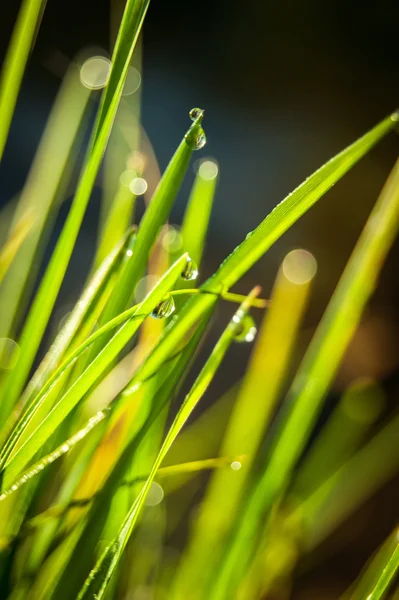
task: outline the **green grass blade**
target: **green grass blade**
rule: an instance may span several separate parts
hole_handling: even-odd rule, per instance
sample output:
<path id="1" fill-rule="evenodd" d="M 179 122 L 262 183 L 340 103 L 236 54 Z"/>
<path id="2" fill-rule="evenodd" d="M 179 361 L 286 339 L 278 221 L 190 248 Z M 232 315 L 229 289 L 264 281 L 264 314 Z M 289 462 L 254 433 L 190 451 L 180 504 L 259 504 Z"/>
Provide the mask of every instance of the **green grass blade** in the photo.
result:
<path id="1" fill-rule="evenodd" d="M 198 265 L 201 263 L 204 249 L 206 234 L 208 230 L 210 216 L 214 197 L 218 179 L 218 168 L 215 162 L 208 160 L 202 162 L 198 170 L 194 184 L 192 189 L 183 221 L 181 231 L 183 242 L 183 248 Z"/>
<path id="2" fill-rule="evenodd" d="M 399 544 L 398 533 L 396 530 L 395 537 L 396 545 L 388 561 L 380 573 L 378 580 L 375 585 L 373 585 L 368 594 L 363 597 L 367 600 L 379 600 L 384 597 L 386 597 L 386 593 L 395 576 L 399 569 Z"/>
<path id="3" fill-rule="evenodd" d="M 194 149 L 196 141 L 201 132 L 202 114 L 193 123 L 180 144 L 170 162 L 153 196 L 138 228 L 133 260 L 122 274 L 110 300 L 108 308 L 103 317 L 105 322 L 126 308 L 133 296 L 136 284 L 143 275 L 145 271 L 151 249 L 161 227 L 165 222 L 169 214 L 176 196 L 180 187 Z"/>
<path id="4" fill-rule="evenodd" d="M 215 566 L 226 542 L 226 537 L 238 514 L 241 499 L 245 493 L 251 467 L 273 414 L 289 363 L 310 290 L 310 284 L 315 273 L 316 262 L 309 253 L 299 250 L 290 253 L 285 259 L 277 277 L 268 311 L 264 318 L 241 388 L 231 414 L 221 448 L 221 454 L 227 456 L 239 453 L 247 456 L 246 461 L 237 472 L 232 469 L 215 472 L 211 479 L 197 515 L 189 545 L 181 561 L 174 587 L 174 598 L 184 598 L 194 585 L 193 597 L 202 598 L 203 588 L 212 578 L 213 568 L 208 563 L 208 556 L 212 553 Z"/>
<path id="5" fill-rule="evenodd" d="M 52 310 L 68 264 L 105 149 L 119 102 L 127 72 L 138 36 L 149 4 L 149 0 L 128 0 L 125 10 L 112 59 L 112 65 L 108 84 L 104 91 L 90 147 L 70 212 L 28 316 L 19 343 L 21 349 L 17 367 L 10 373 L 5 386 L 4 394 L 8 399 L 8 404 L 13 406 L 21 393 Z M 9 415 L 5 414 L 3 419 Z"/>
<path id="6" fill-rule="evenodd" d="M 218 287 L 222 283 L 227 289 L 243 276 L 253 264 L 318 200 L 385 135 L 396 127 L 399 120 L 399 113 L 394 113 L 325 164 L 308 178 L 279 204 L 271 212 L 254 231 L 250 233 L 247 237 L 222 264 L 212 278 L 205 284 L 206 288 Z"/>
<path id="7" fill-rule="evenodd" d="M 4 490 L 34 456 L 44 443 L 52 434 L 56 428 L 78 403 L 84 395 L 101 376 L 106 368 L 110 365 L 125 345 L 132 337 L 144 320 L 162 300 L 180 276 L 187 261 L 187 254 L 177 260 L 144 300 L 137 307 L 129 320 L 121 327 L 103 350 L 73 384 L 36 429 L 14 455 L 11 453 L 2 473 L 2 489 Z M 42 391 L 39 400 L 35 400 L 29 413 L 31 419 L 40 401 L 44 401 Z M 26 412 L 23 416 L 25 423 L 21 428 L 21 422 L 13 435 L 22 435 L 26 426 Z M 98 331 L 93 335 L 98 335 Z"/>
<path id="8" fill-rule="evenodd" d="M 0 86 L 0 162 L 2 157 L 15 107 L 21 83 L 30 51 L 34 42 L 34 38 L 40 23 L 41 16 L 44 10 L 46 4 L 46 0 L 24 0 L 20 9 L 2 70 Z"/>
<path id="9" fill-rule="evenodd" d="M 41 139 L 39 147 L 18 202 L 10 233 L 11 238 L 24 224 L 29 223 L 29 231 L 2 285 L 0 297 L 0 312 L 2 316 L 0 326 L 0 337 L 9 337 L 15 339 L 22 315 L 26 308 L 54 218 L 59 207 L 64 185 L 74 157 L 72 150 L 79 135 L 79 129 L 85 114 L 90 94 L 89 90 L 81 85 L 76 66 L 74 63 L 67 73 L 60 90 Z"/>
<path id="10" fill-rule="evenodd" d="M 90 574 L 78 597 L 79 600 L 84 600 L 95 597 L 99 599 L 103 598 L 108 584 L 119 562 L 123 551 L 135 525 L 147 495 L 158 469 L 178 434 L 210 384 L 222 360 L 238 331 L 242 321 L 251 304 L 251 294 L 239 309 L 219 340 L 184 401 L 168 432 L 156 459 L 150 474 L 126 518 L 117 536 L 105 550 L 102 556 Z"/>
<path id="11" fill-rule="evenodd" d="M 249 560 L 251 550 L 255 543 L 257 528 L 262 517 L 272 506 L 286 486 L 293 468 L 307 441 L 325 395 L 331 384 L 347 347 L 359 322 L 365 305 L 373 292 L 383 262 L 394 240 L 399 224 L 399 161 L 395 166 L 369 218 L 298 371 L 288 395 L 288 408 L 281 421 L 276 441 L 266 468 L 248 503 L 214 588 L 212 598 L 226 598 L 240 580 Z"/>

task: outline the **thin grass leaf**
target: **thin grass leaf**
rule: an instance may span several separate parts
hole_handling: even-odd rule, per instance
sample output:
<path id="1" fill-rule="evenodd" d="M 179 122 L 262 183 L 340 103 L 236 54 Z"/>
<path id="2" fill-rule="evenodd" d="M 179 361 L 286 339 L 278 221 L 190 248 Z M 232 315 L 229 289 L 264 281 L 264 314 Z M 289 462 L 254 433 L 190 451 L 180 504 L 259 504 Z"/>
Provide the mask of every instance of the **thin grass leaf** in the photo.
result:
<path id="1" fill-rule="evenodd" d="M 102 159 L 114 119 L 133 52 L 150 0 L 128 0 L 122 20 L 112 59 L 112 65 L 108 84 L 104 90 L 90 146 L 70 212 L 32 306 L 19 341 L 21 350 L 17 368 L 13 370 L 7 380 L 4 391 L 8 406 L 13 406 L 21 393 L 52 310 L 68 265 L 98 170 Z M 8 416 L 4 410 L 3 421 Z"/>
<path id="2" fill-rule="evenodd" d="M 0 90 L 0 162 L 2 157 L 8 134 L 23 76 L 31 47 L 33 46 L 35 34 L 39 27 L 42 14 L 46 4 L 46 0 L 24 0 L 21 6 L 4 63 L 1 75 Z"/>
<path id="3" fill-rule="evenodd" d="M 222 455 L 231 455 L 238 452 L 248 457 L 244 465 L 238 465 L 239 470 L 226 470 L 215 472 L 211 478 L 193 526 L 191 538 L 180 564 L 174 586 L 174 598 L 183 598 L 190 592 L 195 599 L 204 596 L 204 586 L 213 578 L 213 568 L 208 563 L 208 557 L 212 552 L 215 566 L 226 542 L 226 537 L 240 510 L 240 502 L 246 490 L 250 469 L 271 419 L 283 384 L 308 298 L 312 279 L 315 273 L 316 265 L 314 258 L 304 251 L 298 250 L 290 253 L 285 259 L 277 277 L 268 311 L 265 316 L 242 384 L 228 423 L 220 451 Z"/>
<path id="4" fill-rule="evenodd" d="M 4 278 L 17 253 L 30 231 L 33 225 L 33 221 L 26 217 L 20 220 L 13 229 L 10 235 L 0 252 L 0 285 Z"/>
<path id="5" fill-rule="evenodd" d="M 155 192 L 139 226 L 134 252 L 134 259 L 122 274 L 120 280 L 113 293 L 103 317 L 104 321 L 108 320 L 126 308 L 133 297 L 136 285 L 145 272 L 150 252 L 160 229 L 167 219 L 187 169 L 192 154 L 196 146 L 196 141 L 201 134 L 202 113 L 192 124 L 176 151 L 169 164 Z"/>
<path id="6" fill-rule="evenodd" d="M 143 301 L 139 304 L 131 317 L 117 332 L 104 349 L 73 384 L 36 429 L 14 455 L 11 453 L 2 474 L 2 489 L 4 490 L 32 458 L 63 420 L 71 411 L 95 382 L 99 379 L 104 371 L 113 361 L 125 345 L 132 337 L 143 321 L 159 304 L 180 276 L 187 261 L 187 255 L 183 255 L 174 264 Z M 39 401 L 35 400 L 29 415 L 33 415 L 39 404 Z M 18 433 L 22 435 L 25 424 L 23 428 L 19 426 Z M 43 391 L 39 397 L 43 401 Z M 98 336 L 100 330 L 93 334 Z"/>
<path id="7" fill-rule="evenodd" d="M 379 600 L 384 597 L 386 597 L 386 593 L 396 574 L 399 568 L 399 545 L 398 534 L 396 531 L 396 546 L 387 563 L 382 570 L 379 578 L 377 582 L 369 591 L 370 593 L 366 596 L 366 600 Z"/>
<path id="8" fill-rule="evenodd" d="M 82 600 L 95 597 L 99 600 L 103 598 L 108 584 L 120 560 L 122 553 L 133 530 L 147 495 L 158 469 L 172 444 L 190 415 L 209 386 L 223 358 L 238 332 L 244 317 L 250 307 L 252 295 L 256 295 L 257 289 L 246 300 L 238 310 L 219 340 L 189 393 L 186 397 L 168 432 L 156 459 L 150 474 L 126 518 L 117 536 L 107 548 L 89 576 L 77 599 Z"/>
<path id="9" fill-rule="evenodd" d="M 50 231 L 62 199 L 65 185 L 75 160 L 73 149 L 78 139 L 90 96 L 89 90 L 81 85 L 77 66 L 72 64 L 66 75 L 53 107 L 23 189 L 19 199 L 9 234 L 9 241 L 13 241 L 20 231 L 29 227 L 29 231 L 2 285 L 0 297 L 0 312 L 2 316 L 0 327 L 0 336 L 15 338 L 22 317 L 28 303 Z M 8 406 L 6 398 L 3 402 Z"/>
<path id="10" fill-rule="evenodd" d="M 324 397 L 332 382 L 347 347 L 360 320 L 364 308 L 373 291 L 384 260 L 394 240 L 399 224 L 399 161 L 394 167 L 367 222 L 293 382 L 288 395 L 287 409 L 281 420 L 275 443 L 265 470 L 248 502 L 210 596 L 219 599 L 231 597 L 231 590 L 236 588 L 244 573 L 256 541 L 256 532 L 263 515 L 268 512 L 286 486 L 292 471 L 307 441 L 322 404 Z"/>
<path id="11" fill-rule="evenodd" d="M 185 213 L 182 225 L 181 232 L 184 250 L 188 252 L 189 256 L 199 265 L 201 263 L 204 249 L 206 234 L 208 230 L 210 216 L 218 178 L 218 165 L 213 161 L 207 160 L 202 162 L 198 170 Z"/>

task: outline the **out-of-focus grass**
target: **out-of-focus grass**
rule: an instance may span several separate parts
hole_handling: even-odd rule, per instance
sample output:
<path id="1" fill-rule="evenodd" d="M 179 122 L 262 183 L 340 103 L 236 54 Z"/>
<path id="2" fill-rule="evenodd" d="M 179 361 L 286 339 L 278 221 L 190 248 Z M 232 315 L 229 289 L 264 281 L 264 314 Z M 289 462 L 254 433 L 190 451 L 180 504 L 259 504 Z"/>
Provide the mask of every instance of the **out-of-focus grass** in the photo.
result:
<path id="1" fill-rule="evenodd" d="M 314 173 L 274 209 L 205 282 L 196 288 L 219 175 L 215 159 L 201 159 L 180 231 L 167 223 L 193 152 L 205 146 L 202 109 L 190 110 L 191 124 L 161 178 L 157 178 L 153 150 L 139 124 L 140 96 L 125 102 L 123 96 L 135 46 L 150 0 L 128 0 L 110 64 L 102 58 L 95 65 L 109 68 L 99 86 L 96 72 L 91 86 L 73 65 L 65 80 L 14 215 L 14 221 L 0 251 L 0 303 L 3 307 L 0 346 L 0 474 L 0 587 L 3 598 L 42 600 L 136 598 L 253 599 L 277 591 L 287 597 L 297 559 L 309 553 L 399 469 L 396 414 L 370 436 L 370 430 L 383 408 L 376 382 L 353 382 L 298 466 L 298 462 L 315 430 L 315 422 L 376 282 L 399 225 L 399 169 L 396 165 L 370 217 L 296 374 L 292 359 L 316 269 L 316 259 L 305 250 L 294 250 L 283 259 L 270 300 L 258 296 L 259 288 L 245 297 L 230 289 L 274 243 L 359 160 L 399 122 L 398 112 L 388 117 Z M 101 226 L 92 270 L 80 298 L 42 359 L 44 337 L 109 138 Z M 86 88 L 104 87 L 98 113 L 71 209 L 47 268 L 25 317 L 25 310 L 63 183 L 68 182 L 71 150 L 77 144 L 90 90 Z M 43 3 L 25 1 L 4 67 L 1 97 L 0 155 L 4 147 L 23 71 Z M 254 311 L 263 311 L 262 324 L 243 381 L 195 419 L 196 406 L 212 384 L 232 342 L 252 342 L 256 335 Z M 381 599 L 393 582 L 398 562 L 396 545 L 389 539 L 346 597 Z M 199 349 L 221 311 L 230 317 L 229 323 L 192 384 L 191 370 Z M 147 206 L 139 225 L 133 225 L 135 201 L 146 190 Z M 192 522 L 187 543 L 178 535 L 188 517 Z M 177 532 L 179 550 L 170 550 Z M 186 397 L 177 409 L 183 385 Z"/>

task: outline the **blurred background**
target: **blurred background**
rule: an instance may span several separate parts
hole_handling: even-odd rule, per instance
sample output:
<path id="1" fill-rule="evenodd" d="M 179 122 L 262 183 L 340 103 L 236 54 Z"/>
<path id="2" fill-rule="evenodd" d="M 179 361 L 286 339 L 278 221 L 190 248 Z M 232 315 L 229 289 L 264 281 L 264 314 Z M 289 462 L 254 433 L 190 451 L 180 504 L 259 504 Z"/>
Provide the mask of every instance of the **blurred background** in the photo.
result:
<path id="1" fill-rule="evenodd" d="M 265 0 L 237 0 L 203 0 L 199 2 L 152 0 L 145 25 L 142 46 L 143 77 L 141 85 L 142 121 L 162 172 L 188 126 L 188 111 L 194 106 L 205 108 L 206 147 L 194 157 L 214 157 L 219 165 L 220 178 L 201 279 L 212 273 L 220 262 L 264 217 L 281 200 L 319 166 L 399 106 L 398 49 L 399 4 L 393 0 L 316 2 L 272 2 Z M 37 41 L 25 76 L 0 173 L 0 204 L 6 208 L 22 187 L 68 62 L 82 52 L 105 55 L 110 51 L 123 6 L 122 0 L 48 0 Z M 398 154 L 398 138 L 391 133 L 282 238 L 236 287 L 243 294 L 259 282 L 268 296 L 280 262 L 291 249 L 300 247 L 310 251 L 317 259 L 318 271 L 298 351 L 299 358 L 318 322 L 374 202 Z M 336 598 L 358 574 L 368 557 L 394 527 L 399 499 L 398 477 L 370 500 L 324 544 L 317 570 L 299 564 L 292 599 L 328 598 Z M 338 375 L 335 394 L 363 375 L 382 382 L 386 403 L 385 416 L 396 407 L 399 387 L 399 308 L 399 245 L 397 241 L 382 274 L 381 282 Z M 103 179 L 99 178 L 55 312 L 59 319 L 64 307 L 75 300 L 89 270 L 97 237 Z M 237 345 L 230 354 L 205 402 L 209 403 L 229 388 L 244 370 L 249 349 Z M 0 27 L 1 57 L 5 52 L 20 4 L 16 1 L 3 6 Z M 172 221 L 179 225 L 194 176 L 194 163 L 176 203 Z M 70 187 L 47 250 L 49 254 L 66 215 L 74 188 Z M 326 403 L 327 414 L 337 399 L 333 395 Z M 214 328 L 209 341 L 215 340 L 220 330 Z"/>

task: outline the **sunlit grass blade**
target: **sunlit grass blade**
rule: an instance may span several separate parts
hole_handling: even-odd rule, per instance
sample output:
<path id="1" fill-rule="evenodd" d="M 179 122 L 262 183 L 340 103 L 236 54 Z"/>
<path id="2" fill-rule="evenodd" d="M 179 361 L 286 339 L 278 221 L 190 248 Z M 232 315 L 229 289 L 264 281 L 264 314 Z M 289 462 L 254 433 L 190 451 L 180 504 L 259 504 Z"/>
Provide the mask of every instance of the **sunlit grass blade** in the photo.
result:
<path id="1" fill-rule="evenodd" d="M 110 299 L 108 307 L 103 316 L 104 321 L 108 320 L 126 308 L 133 296 L 136 285 L 140 278 L 144 275 L 150 252 L 160 229 L 167 219 L 187 169 L 192 154 L 198 143 L 199 136 L 203 135 L 202 130 L 202 113 L 196 119 L 184 137 L 171 160 L 147 208 L 138 228 L 133 260 L 121 275 L 120 279 Z"/>
<path id="2" fill-rule="evenodd" d="M 21 6 L 4 63 L 3 64 L 0 83 L 0 162 L 2 157 L 15 107 L 19 91 L 29 54 L 29 53 L 34 42 L 34 38 L 40 23 L 42 13 L 46 4 L 46 0 L 24 0 Z"/>
<path id="3" fill-rule="evenodd" d="M 307 497 L 298 503 L 296 498 L 296 506 L 289 520 L 301 523 L 302 541 L 305 550 L 309 551 L 323 541 L 331 532 L 398 472 L 399 468 L 399 448 L 397 442 L 399 434 L 399 416 L 396 416 L 386 425 L 361 449 Z"/>
<path id="4" fill-rule="evenodd" d="M 150 474 L 126 518 L 117 536 L 106 549 L 89 576 L 78 597 L 81 600 L 94 597 L 103 598 L 108 584 L 118 564 L 124 549 L 137 521 L 147 495 L 159 467 L 178 434 L 210 384 L 220 364 L 230 345 L 239 331 L 243 320 L 251 304 L 251 298 L 257 291 L 256 289 L 246 300 L 238 310 L 219 340 L 184 401 L 168 432 L 156 459 Z"/>
<path id="5" fill-rule="evenodd" d="M 11 453 L 2 473 L 2 489 L 5 489 L 24 467 L 52 434 L 56 428 L 78 403 L 84 395 L 99 378 L 116 357 L 125 345 L 132 337 L 146 317 L 156 308 L 180 276 L 187 261 L 187 254 L 178 259 L 144 300 L 137 307 L 131 317 L 116 333 L 104 349 L 87 368 L 84 372 L 72 385 L 36 429 L 14 455 Z M 30 413 L 31 417 L 40 402 L 34 400 Z M 23 434 L 24 426 L 21 431 L 21 422 L 18 430 L 20 435 Z M 99 331 L 93 336 L 98 335 Z"/>
<path id="6" fill-rule="evenodd" d="M 0 285 L 8 270 L 21 245 L 22 245 L 33 225 L 33 221 L 27 218 L 20 220 L 11 233 L 10 236 L 0 251 Z"/>
<path id="7" fill-rule="evenodd" d="M 225 544 L 227 534 L 239 511 L 240 500 L 246 492 L 247 481 L 252 464 L 271 419 L 284 381 L 300 324 L 307 302 L 311 283 L 316 271 L 316 262 L 311 254 L 301 249 L 290 253 L 285 259 L 277 277 L 269 308 L 264 318 L 242 385 L 231 414 L 221 448 L 221 454 L 228 456 L 238 452 L 247 456 L 247 460 L 236 471 L 232 469 L 215 472 L 209 484 L 195 521 L 189 545 L 180 564 L 174 587 L 174 598 L 184 598 L 193 587 L 192 596 L 200 598 L 205 594 L 203 587 L 213 578 L 213 567 L 208 564 L 208 557 L 212 552 L 215 566 Z"/>
<path id="8" fill-rule="evenodd" d="M 399 223 L 399 161 L 394 167 L 366 224 L 298 371 L 288 395 L 286 410 L 282 416 L 268 463 L 248 502 L 212 591 L 211 598 L 227 598 L 243 576 L 256 541 L 256 532 L 263 515 L 269 511 L 286 486 L 296 462 L 303 450 L 319 412 L 325 395 L 331 384 L 347 347 L 359 322 L 366 303 L 373 292 L 381 267 L 396 235 Z"/>
<path id="9" fill-rule="evenodd" d="M 12 371 L 6 383 L 4 393 L 8 400 L 8 405 L 13 406 L 18 398 L 24 386 L 56 299 L 68 265 L 92 189 L 105 149 L 112 126 L 133 52 L 150 0 L 128 0 L 122 20 L 112 59 L 112 65 L 108 84 L 104 91 L 85 164 L 82 171 L 73 203 L 67 219 L 26 321 L 19 343 L 21 350 L 17 368 Z M 4 414 L 3 419 L 9 416 Z"/>
<path id="10" fill-rule="evenodd" d="M 300 497 L 307 496 L 337 469 L 349 459 L 360 446 L 370 428 L 382 412 L 384 405 L 383 393 L 379 385 L 369 379 L 358 379 L 346 391 L 313 444 L 303 463 L 300 467 L 291 490 L 291 495 Z"/>
<path id="11" fill-rule="evenodd" d="M 210 216 L 218 178 L 218 167 L 215 161 L 205 160 L 200 164 L 190 196 L 184 217 L 181 232 L 183 240 L 183 248 L 198 265 L 201 263 L 205 244 L 205 237 L 208 230 Z"/>
<path id="12" fill-rule="evenodd" d="M 398 529 L 396 528 L 392 534 L 385 541 L 371 559 L 357 581 L 351 587 L 339 600 L 377 600 L 385 596 L 385 593 L 391 585 L 395 572 L 399 567 L 399 553 L 398 555 L 399 544 Z"/>
<path id="13" fill-rule="evenodd" d="M 77 66 L 72 64 L 67 73 L 51 113 L 34 160 L 20 196 L 9 234 L 10 241 L 29 225 L 29 231 L 2 285 L 0 297 L 0 311 L 2 315 L 0 326 L 0 336 L 15 338 L 23 312 L 28 304 L 32 289 L 54 218 L 62 198 L 63 188 L 74 160 L 72 149 L 78 138 L 90 95 L 89 90 L 81 85 Z"/>

